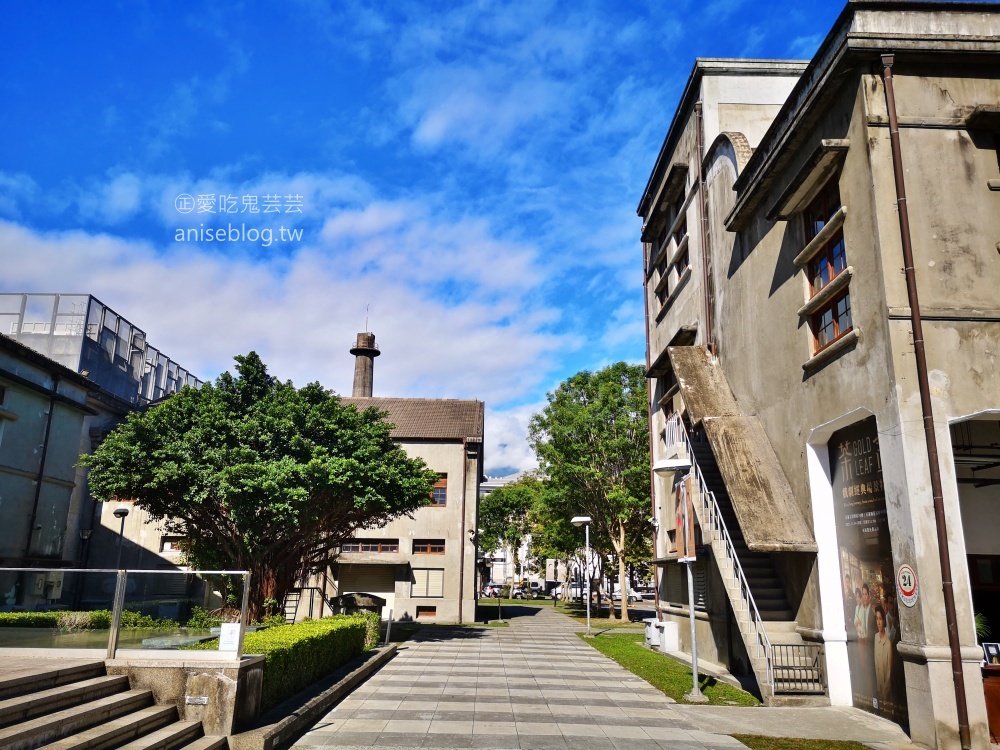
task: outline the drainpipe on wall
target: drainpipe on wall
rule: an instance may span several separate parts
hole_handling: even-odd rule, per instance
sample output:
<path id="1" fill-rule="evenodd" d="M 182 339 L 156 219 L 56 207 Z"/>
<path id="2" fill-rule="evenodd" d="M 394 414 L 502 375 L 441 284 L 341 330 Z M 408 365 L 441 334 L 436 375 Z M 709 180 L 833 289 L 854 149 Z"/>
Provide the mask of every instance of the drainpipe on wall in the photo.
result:
<path id="1" fill-rule="evenodd" d="M 37 520 L 37 516 L 43 482 L 48 447 L 56 399 L 60 377 L 56 374 L 53 378 L 53 384 L 49 402 L 49 406 L 43 438 L 42 451 L 39 463 L 38 473 L 36 477 L 34 497 L 24 558 L 29 558 Z"/>
<path id="2" fill-rule="evenodd" d="M 647 412 L 650 467 L 650 486 L 651 508 L 653 523 L 653 543 L 652 547 L 653 557 L 657 556 L 658 522 L 655 488 L 655 474 L 652 469 L 654 461 L 653 450 L 654 440 L 650 380 L 647 375 Z M 643 247 L 643 285 L 646 349 L 645 354 L 647 374 L 651 366 L 648 281 L 648 255 Z M 657 621 L 662 621 L 662 616 L 659 595 L 659 582 L 654 573 L 654 580 L 655 586 L 654 597 L 656 616 Z M 654 563 L 654 570 L 658 567 Z"/>
<path id="3" fill-rule="evenodd" d="M 884 67 L 883 77 L 890 129 L 890 138 L 907 293 L 909 302 L 920 398 L 931 483 L 945 610 L 961 745 L 966 750 L 971 747 L 971 741 L 952 576 L 939 463 L 924 341 L 913 257 L 904 181 L 904 176 L 892 74 L 894 54 L 883 54 L 882 59 Z"/>
<path id="4" fill-rule="evenodd" d="M 711 292 L 710 279 L 710 260 L 708 246 L 708 229 L 707 200 L 703 160 L 704 162 L 703 123 L 702 102 L 695 102 L 696 132 L 696 144 L 698 164 L 698 180 L 700 219 L 700 242 L 703 273 L 703 278 L 705 309 L 705 344 L 709 352 L 715 357 L 716 347 L 713 339 L 712 326 Z"/>
<path id="5" fill-rule="evenodd" d="M 467 438 L 463 438 L 462 445 L 463 452 L 462 456 L 463 460 L 463 465 L 461 497 L 461 529 L 459 539 L 460 556 L 459 563 L 459 587 L 458 610 L 458 619 L 459 625 L 463 623 L 464 572 L 465 545 L 466 529 L 466 489 L 468 470 Z"/>

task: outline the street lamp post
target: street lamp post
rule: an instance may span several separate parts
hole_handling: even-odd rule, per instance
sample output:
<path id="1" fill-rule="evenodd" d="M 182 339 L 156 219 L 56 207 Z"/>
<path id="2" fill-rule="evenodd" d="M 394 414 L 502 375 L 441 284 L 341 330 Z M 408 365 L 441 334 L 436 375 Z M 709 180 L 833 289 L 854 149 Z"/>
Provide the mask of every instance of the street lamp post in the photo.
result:
<path id="1" fill-rule="evenodd" d="M 575 526 L 579 527 L 581 525 L 585 527 L 585 559 L 586 593 L 587 629 L 586 636 L 588 638 L 592 637 L 591 630 L 591 617 L 590 613 L 591 595 L 591 580 L 589 568 L 589 560 L 590 556 L 589 543 L 589 527 L 592 521 L 591 517 L 587 516 L 577 516 L 571 519 L 571 523 Z"/>
<path id="2" fill-rule="evenodd" d="M 696 560 L 696 552 L 693 546 L 693 518 L 689 517 L 689 502 L 686 480 L 691 477 L 692 461 L 687 458 L 680 457 L 671 459 L 662 459 L 653 464 L 653 471 L 660 476 L 669 475 L 674 476 L 674 472 L 686 472 L 682 488 L 682 501 L 683 507 L 682 518 L 683 530 L 679 532 L 683 535 L 683 544 L 684 556 L 677 561 L 685 564 L 687 576 L 688 600 L 693 684 L 691 692 L 683 696 L 689 701 L 695 703 L 703 703 L 709 700 L 700 690 L 697 648 L 693 565 Z"/>
<path id="3" fill-rule="evenodd" d="M 119 536 L 117 556 L 116 569 L 121 570 L 121 562 L 123 541 L 125 520 L 129 513 L 128 507 L 120 506 L 114 510 L 113 515 L 121 520 Z"/>

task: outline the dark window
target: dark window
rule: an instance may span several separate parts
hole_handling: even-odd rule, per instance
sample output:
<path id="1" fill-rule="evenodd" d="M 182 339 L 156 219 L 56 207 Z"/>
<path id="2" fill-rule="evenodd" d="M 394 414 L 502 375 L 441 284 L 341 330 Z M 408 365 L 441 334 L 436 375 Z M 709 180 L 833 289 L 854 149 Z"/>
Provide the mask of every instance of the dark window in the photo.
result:
<path id="1" fill-rule="evenodd" d="M 341 548 L 341 552 L 356 552 L 393 553 L 399 552 L 399 543 L 398 539 L 356 539 L 342 543 Z"/>
<path id="2" fill-rule="evenodd" d="M 441 539 L 424 539 L 422 540 L 414 540 L 413 545 L 413 554 L 445 554 L 445 540 Z"/>
<path id="3" fill-rule="evenodd" d="M 675 243 L 679 244 L 683 240 L 687 233 L 686 217 L 680 223 L 674 233 L 673 236 Z"/>
<path id="4" fill-rule="evenodd" d="M 811 291 L 814 295 L 832 281 L 847 265 L 843 232 L 838 230 L 827 241 L 809 263 L 808 269 Z M 804 211 L 806 243 L 810 242 L 826 225 L 841 206 L 838 183 L 832 180 L 813 200 Z"/>
<path id="5" fill-rule="evenodd" d="M 447 474 L 439 474 L 439 480 L 434 484 L 431 496 L 431 505 L 439 507 L 447 505 Z"/>
<path id="6" fill-rule="evenodd" d="M 675 260 L 675 267 L 679 276 L 684 274 L 684 273 L 690 266 L 690 254 L 688 250 L 686 250 Z"/>
<path id="7" fill-rule="evenodd" d="M 810 325 L 815 338 L 815 348 L 818 352 L 850 331 L 853 326 L 849 290 L 845 287 L 842 292 L 816 312 L 810 316 Z M 807 268 L 808 272 L 811 296 L 815 296 L 841 273 L 847 267 L 846 250 L 843 231 L 839 229 L 827 240 L 810 261 Z M 820 191 L 803 212 L 806 241 L 814 239 L 841 207 L 838 182 L 834 179 Z"/>

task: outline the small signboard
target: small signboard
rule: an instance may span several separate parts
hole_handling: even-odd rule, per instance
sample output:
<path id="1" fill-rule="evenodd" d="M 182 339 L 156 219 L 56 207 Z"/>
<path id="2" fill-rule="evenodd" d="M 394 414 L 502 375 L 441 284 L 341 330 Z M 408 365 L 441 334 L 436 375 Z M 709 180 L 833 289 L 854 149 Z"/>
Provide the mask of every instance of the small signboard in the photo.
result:
<path id="1" fill-rule="evenodd" d="M 983 643 L 982 645 L 984 652 L 985 662 L 990 665 L 1000 665 L 1000 643 Z"/>
<path id="2" fill-rule="evenodd" d="M 219 641 L 219 651 L 224 651 L 237 652 L 240 629 L 240 623 L 222 623 Z"/>
<path id="3" fill-rule="evenodd" d="M 912 567 L 905 563 L 898 568 L 896 581 L 899 601 L 908 607 L 913 607 L 917 601 L 918 595 L 918 586 L 917 577 Z"/>

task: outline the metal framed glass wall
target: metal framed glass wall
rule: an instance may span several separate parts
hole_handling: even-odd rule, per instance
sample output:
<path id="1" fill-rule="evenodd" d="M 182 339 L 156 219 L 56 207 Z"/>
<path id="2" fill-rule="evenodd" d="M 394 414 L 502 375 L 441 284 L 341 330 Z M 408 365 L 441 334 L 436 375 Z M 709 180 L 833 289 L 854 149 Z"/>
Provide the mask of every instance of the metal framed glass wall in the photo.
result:
<path id="1" fill-rule="evenodd" d="M 87 295 L 35 294 L 0 294 L 0 332 L 92 380 L 109 392 L 130 403 L 137 404 L 152 401 L 178 391 L 185 385 L 200 386 L 201 381 L 147 343 L 145 333 L 92 296 Z"/>

